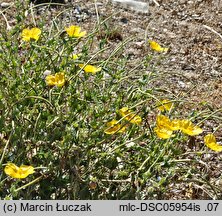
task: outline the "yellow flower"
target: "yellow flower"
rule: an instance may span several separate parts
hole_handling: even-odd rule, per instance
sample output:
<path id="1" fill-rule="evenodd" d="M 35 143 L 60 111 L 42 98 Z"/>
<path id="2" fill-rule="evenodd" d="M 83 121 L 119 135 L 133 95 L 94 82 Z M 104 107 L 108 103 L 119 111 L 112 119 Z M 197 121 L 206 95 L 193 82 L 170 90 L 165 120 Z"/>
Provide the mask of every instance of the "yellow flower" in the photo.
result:
<path id="1" fill-rule="evenodd" d="M 36 28 L 28 29 L 27 28 L 23 30 L 22 33 L 22 40 L 27 41 L 31 41 L 29 40 L 33 39 L 37 41 L 39 38 L 41 34 L 41 30 L 38 28 Z"/>
<path id="2" fill-rule="evenodd" d="M 47 85 L 52 86 L 56 85 L 56 80 L 54 75 L 47 75 L 45 79 L 47 84 Z"/>
<path id="3" fill-rule="evenodd" d="M 105 129 L 104 133 L 105 132 L 107 134 L 113 134 L 117 132 L 119 133 L 123 133 L 124 132 L 126 128 L 124 125 L 124 128 L 121 124 L 117 123 L 118 121 L 114 119 L 114 120 L 111 121 L 107 123 L 107 127 L 109 128 Z"/>
<path id="4" fill-rule="evenodd" d="M 74 37 L 79 38 L 85 36 L 86 32 L 86 31 L 81 32 L 81 27 L 72 25 L 73 26 L 71 26 L 67 28 L 65 28 L 65 29 L 67 33 L 70 37 Z"/>
<path id="5" fill-rule="evenodd" d="M 201 134 L 203 131 L 200 127 L 193 125 L 193 123 L 191 121 L 187 120 L 181 120 L 180 123 L 180 129 L 182 132 L 191 136 L 193 136 Z"/>
<path id="6" fill-rule="evenodd" d="M 79 58 L 82 54 L 81 53 L 79 54 L 74 54 L 72 55 L 72 59 L 75 60 Z"/>
<path id="7" fill-rule="evenodd" d="M 167 130 L 172 130 L 172 131 L 174 130 L 174 126 L 169 118 L 163 115 L 158 115 L 156 120 L 157 126 L 157 127 L 162 128 L 169 129 Z"/>
<path id="8" fill-rule="evenodd" d="M 181 120 L 176 119 L 171 121 L 169 118 L 163 115 L 158 115 L 157 118 L 156 123 L 157 121 L 157 126 L 161 128 L 163 127 L 169 130 L 176 131 L 176 130 L 180 130 L 181 122 Z"/>
<path id="9" fill-rule="evenodd" d="M 7 164 L 4 169 L 4 172 L 8 175 L 13 178 L 17 178 L 20 179 L 25 178 L 29 175 L 34 173 L 35 172 L 33 167 L 32 166 L 22 165 L 19 167 L 18 167 L 13 163 L 7 163 Z"/>
<path id="10" fill-rule="evenodd" d="M 181 124 L 181 120 L 175 119 L 176 120 L 172 120 L 171 123 L 171 127 L 173 131 L 180 130 Z"/>
<path id="11" fill-rule="evenodd" d="M 31 37 L 31 34 L 29 29 L 24 29 L 22 32 L 22 40 L 26 41 L 30 41 Z"/>
<path id="12" fill-rule="evenodd" d="M 95 74 L 97 72 L 101 71 L 102 68 L 101 67 L 97 67 L 90 65 L 85 65 L 84 67 L 84 64 L 79 64 L 79 67 L 85 71 L 86 73 L 90 73 Z"/>
<path id="13" fill-rule="evenodd" d="M 64 86 L 65 82 L 65 76 L 63 72 L 59 73 L 54 74 L 56 75 L 47 75 L 45 79 L 47 85 L 52 86 L 56 86 L 60 87 Z"/>
<path id="14" fill-rule="evenodd" d="M 167 116 L 162 115 L 158 115 L 156 121 L 157 127 L 154 128 L 154 130 L 159 138 L 166 139 L 167 139 L 173 136 L 173 131 L 179 130 L 180 128 L 180 123 L 181 121 L 177 119 L 171 121 Z"/>
<path id="15" fill-rule="evenodd" d="M 56 84 L 59 88 L 60 87 L 64 86 L 65 82 L 65 76 L 63 72 L 59 73 L 56 73 L 55 76 Z"/>
<path id="16" fill-rule="evenodd" d="M 157 42 L 150 40 L 147 41 L 150 43 L 151 50 L 152 49 L 158 52 L 167 52 L 168 50 L 168 48 L 162 48 Z"/>
<path id="17" fill-rule="evenodd" d="M 171 130 L 166 129 L 168 128 L 160 127 L 162 128 L 158 127 L 155 127 L 154 130 L 158 137 L 162 139 L 167 139 L 173 136 L 173 131 Z"/>
<path id="18" fill-rule="evenodd" d="M 197 126 L 193 125 L 193 124 L 191 121 L 187 120 L 180 120 L 176 119 L 171 121 L 169 118 L 163 115 L 158 115 L 156 121 L 157 127 L 154 129 L 157 134 L 158 137 L 162 138 L 167 137 L 164 139 L 171 137 L 173 131 L 180 130 L 184 133 L 189 135 L 192 136 L 198 135 L 203 132 L 201 128 Z"/>
<path id="19" fill-rule="evenodd" d="M 142 122 L 142 118 L 139 116 L 135 114 L 130 110 L 129 109 L 128 107 L 124 107 L 119 110 L 119 114 L 125 119 L 130 122 L 134 124 L 140 124 Z"/>
<path id="20" fill-rule="evenodd" d="M 173 107 L 173 103 L 171 101 L 167 100 L 162 100 L 161 102 L 157 104 L 159 110 L 162 111 L 170 111 Z"/>
<path id="21" fill-rule="evenodd" d="M 219 145 L 216 141 L 216 139 L 214 135 L 213 134 L 209 134 L 204 137 L 204 141 L 206 146 L 214 151 L 219 152 L 221 152 L 222 150 L 222 145 Z"/>
<path id="22" fill-rule="evenodd" d="M 172 123 L 170 119 L 167 117 L 163 115 L 158 115 L 156 121 L 156 125 L 157 125 L 154 129 L 154 130 L 159 138 L 166 139 L 167 139 L 173 136 L 173 131 L 177 128 L 176 126 L 176 122 L 174 123 Z"/>

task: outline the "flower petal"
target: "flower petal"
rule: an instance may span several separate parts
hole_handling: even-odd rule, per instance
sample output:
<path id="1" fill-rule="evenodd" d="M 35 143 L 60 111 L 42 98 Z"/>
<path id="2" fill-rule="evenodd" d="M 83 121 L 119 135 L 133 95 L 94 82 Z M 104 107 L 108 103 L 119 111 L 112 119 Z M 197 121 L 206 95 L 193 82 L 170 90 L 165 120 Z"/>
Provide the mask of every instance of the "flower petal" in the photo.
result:
<path id="1" fill-rule="evenodd" d="M 85 65 L 84 67 L 84 64 L 79 64 L 79 67 L 83 69 L 86 73 L 90 73 L 95 74 L 97 72 L 101 71 L 102 68 L 100 67 L 96 67 L 92 65 Z"/>
<path id="2" fill-rule="evenodd" d="M 62 73 L 57 73 L 54 75 L 47 75 L 45 79 L 47 85 L 52 86 L 56 86 L 60 87 L 64 86 L 65 82 L 65 76 L 64 72 L 60 72 Z"/>
<path id="3" fill-rule="evenodd" d="M 181 124 L 181 120 L 177 119 L 175 119 L 171 121 L 171 127 L 173 131 L 180 130 Z"/>
<path id="4" fill-rule="evenodd" d="M 137 115 L 131 111 L 128 107 L 124 107 L 122 108 L 118 111 L 121 116 L 125 118 L 124 119 L 132 123 L 133 124 L 140 124 L 142 122 L 142 118 L 138 115 Z"/>
<path id="5" fill-rule="evenodd" d="M 18 178 L 20 179 L 25 178 L 29 175 L 34 173 L 35 172 L 33 167 L 31 166 L 23 165 L 19 167 L 17 166 L 13 163 L 7 163 L 7 164 L 4 169 L 4 172 L 8 175 L 13 178 Z"/>
<path id="6" fill-rule="evenodd" d="M 72 59 L 75 60 L 82 56 L 81 52 L 80 54 L 74 54 L 72 55 Z"/>
<path id="7" fill-rule="evenodd" d="M 157 42 L 151 40 L 147 41 L 150 43 L 151 50 L 152 49 L 158 52 L 167 52 L 168 50 L 168 48 L 162 48 Z"/>
<path id="8" fill-rule="evenodd" d="M 81 28 L 79 26 L 75 26 L 73 25 L 67 28 L 65 28 L 65 29 L 67 33 L 70 37 L 74 37 L 79 38 L 85 36 L 86 32 L 86 31 L 81 32 Z"/>
<path id="9" fill-rule="evenodd" d="M 122 116 L 124 116 L 130 113 L 128 110 L 130 109 L 128 107 L 124 107 L 119 110 L 119 114 Z"/>
<path id="10" fill-rule="evenodd" d="M 25 28 L 27 29 L 23 29 L 22 34 L 22 40 L 27 41 L 31 41 L 29 40 L 33 39 L 37 41 L 39 38 L 41 34 L 41 30 L 39 28 L 35 28 L 29 29 Z"/>
<path id="11" fill-rule="evenodd" d="M 26 41 L 30 41 L 31 36 L 30 31 L 30 30 L 26 28 L 27 29 L 23 29 L 22 34 L 22 40 Z"/>
<path id="12" fill-rule="evenodd" d="M 131 122 L 129 123 L 137 124 L 137 125 L 141 123 L 142 122 L 142 118 L 140 116 L 133 114 L 129 114 L 131 115 L 128 115 L 125 119 L 129 121 Z"/>
<path id="13" fill-rule="evenodd" d="M 180 129 L 182 132 L 191 136 L 195 136 L 200 134 L 204 131 L 198 126 L 193 125 L 193 123 L 189 120 L 181 120 L 180 127 Z"/>
<path id="14" fill-rule="evenodd" d="M 30 30 L 31 38 L 36 40 L 36 42 L 39 38 L 41 34 L 41 30 L 38 28 L 33 28 Z"/>
<path id="15" fill-rule="evenodd" d="M 63 72 L 59 73 L 56 73 L 55 76 L 56 84 L 59 88 L 60 87 L 64 86 L 65 82 L 65 76 Z"/>
<path id="16" fill-rule="evenodd" d="M 173 131 L 171 130 L 169 130 L 163 127 L 162 128 L 158 127 L 155 127 L 154 130 L 158 137 L 162 139 L 167 139 L 173 136 Z"/>
<path id="17" fill-rule="evenodd" d="M 173 103 L 171 101 L 167 100 L 162 100 L 161 102 L 157 104 L 158 107 L 157 108 L 161 111 L 170 111 L 173 107 Z"/>
<path id="18" fill-rule="evenodd" d="M 54 75 L 47 75 L 45 79 L 47 85 L 52 86 L 56 85 L 56 80 Z"/>
<path id="19" fill-rule="evenodd" d="M 173 130 L 173 126 L 172 123 L 168 117 L 163 115 L 158 115 L 156 121 L 157 127 L 162 128 L 162 127 L 167 129 L 169 130 Z"/>
<path id="20" fill-rule="evenodd" d="M 80 32 L 77 37 L 84 37 L 86 35 L 86 31 L 82 31 L 84 32 Z"/>
<path id="21" fill-rule="evenodd" d="M 219 152 L 221 152 L 222 150 L 222 145 L 218 145 L 220 144 L 216 143 L 216 139 L 214 135 L 213 134 L 209 134 L 204 137 L 204 141 L 206 146 L 214 151 Z"/>
<path id="22" fill-rule="evenodd" d="M 111 121 L 107 123 L 107 127 L 109 127 L 103 131 L 107 134 L 113 134 L 117 132 L 119 133 L 123 133 L 125 131 L 126 127 L 121 125 L 122 124 L 117 123 L 118 121 L 114 119 L 114 120 Z"/>

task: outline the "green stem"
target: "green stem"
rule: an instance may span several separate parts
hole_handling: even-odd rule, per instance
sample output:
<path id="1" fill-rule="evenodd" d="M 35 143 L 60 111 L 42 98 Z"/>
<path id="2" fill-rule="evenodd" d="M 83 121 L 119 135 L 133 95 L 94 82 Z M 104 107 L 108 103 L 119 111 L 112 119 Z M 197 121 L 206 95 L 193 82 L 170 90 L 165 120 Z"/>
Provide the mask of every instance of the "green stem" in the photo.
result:
<path id="1" fill-rule="evenodd" d="M 44 175 L 41 176 L 26 184 L 16 189 L 15 188 L 15 192 L 21 191 L 20 190 L 25 188 L 35 183 L 40 180 L 43 176 Z"/>
<path id="2" fill-rule="evenodd" d="M 2 164 L 6 151 L 10 141 L 12 135 L 14 131 L 13 128 L 12 130 L 7 141 L 2 154 L 0 161 L 0 166 Z"/>
<path id="3" fill-rule="evenodd" d="M 122 148 L 120 147 L 124 146 L 129 143 L 139 140 L 139 139 L 144 135 L 140 136 L 132 140 L 130 140 L 126 142 L 123 143 L 112 150 L 111 153 L 112 153 L 119 148 Z"/>

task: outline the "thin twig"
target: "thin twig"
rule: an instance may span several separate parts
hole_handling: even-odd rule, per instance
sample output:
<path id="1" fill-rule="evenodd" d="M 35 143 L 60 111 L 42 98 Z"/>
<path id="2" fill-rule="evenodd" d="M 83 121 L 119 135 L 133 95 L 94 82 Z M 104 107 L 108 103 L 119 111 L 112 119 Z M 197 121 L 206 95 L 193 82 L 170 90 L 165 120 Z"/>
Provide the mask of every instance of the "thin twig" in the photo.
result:
<path id="1" fill-rule="evenodd" d="M 160 6 L 160 4 L 155 0 L 151 0 L 158 6 Z"/>
<path id="2" fill-rule="evenodd" d="M 10 26 L 8 21 L 6 17 L 2 11 L 0 11 L 0 12 L 2 15 L 6 23 L 7 29 L 7 30 L 11 30 L 12 27 Z"/>
<path id="3" fill-rule="evenodd" d="M 113 180 L 105 179 L 100 180 L 103 182 L 107 182 L 118 183 L 128 183 L 132 181 L 130 179 L 120 180 Z"/>
<path id="4" fill-rule="evenodd" d="M 206 25 L 204 25 L 202 26 L 216 34 L 217 35 L 222 39 L 222 35 L 220 34 L 216 31 L 210 27 Z"/>
<path id="5" fill-rule="evenodd" d="M 17 192 L 33 184 L 37 182 L 42 178 L 43 178 L 43 174 L 42 176 L 38 177 L 32 181 L 16 189 L 15 188 L 15 192 Z"/>
<path id="6" fill-rule="evenodd" d="M 95 9 L 96 11 L 97 23 L 99 27 L 99 31 L 100 29 L 100 21 L 98 9 L 97 4 L 97 0 L 94 0 Z"/>
<path id="7" fill-rule="evenodd" d="M 34 24 L 35 27 L 36 25 L 36 23 L 33 9 L 32 4 L 34 3 L 31 3 L 31 8 L 30 6 L 31 10 L 31 14 L 32 20 Z"/>
<path id="8" fill-rule="evenodd" d="M 6 151 L 10 141 L 13 133 L 14 133 L 14 129 L 12 129 L 8 139 L 3 150 L 3 152 L 1 156 L 0 162 L 0 166 L 2 164 Z"/>

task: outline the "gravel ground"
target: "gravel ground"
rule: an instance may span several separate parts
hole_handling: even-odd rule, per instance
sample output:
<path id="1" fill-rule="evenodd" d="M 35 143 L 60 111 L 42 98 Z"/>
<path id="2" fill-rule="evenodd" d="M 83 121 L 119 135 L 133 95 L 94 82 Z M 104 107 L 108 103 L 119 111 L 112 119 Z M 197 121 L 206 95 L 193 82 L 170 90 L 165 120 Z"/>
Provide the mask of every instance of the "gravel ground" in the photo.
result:
<path id="1" fill-rule="evenodd" d="M 95 0 L 90 0 L 84 1 L 76 0 L 74 1 L 66 1 L 65 6 L 47 7 L 38 7 L 38 11 L 36 21 L 44 19 L 50 21 L 54 18 L 59 15 L 61 23 L 61 27 L 71 24 L 77 24 L 89 32 L 93 30 L 98 20 L 104 20 L 112 15 L 108 22 L 109 28 L 113 30 L 113 34 L 109 35 L 109 45 L 114 48 L 122 41 L 133 36 L 132 41 L 126 45 L 126 49 L 122 55 L 128 57 L 129 61 L 129 69 L 137 65 L 147 55 L 153 53 L 150 49 L 147 40 L 152 39 L 156 41 L 165 47 L 170 47 L 169 52 L 163 56 L 158 64 L 157 71 L 161 76 L 161 79 L 156 80 L 153 85 L 169 90 L 173 95 L 183 95 L 184 98 L 192 102 L 196 106 L 187 108 L 190 109 L 196 108 L 198 103 L 209 102 L 214 110 L 222 108 L 222 40 L 222 1 L 204 0 L 189 1 L 187 0 L 158 0 L 159 6 L 154 3 L 150 3 L 149 13 L 138 13 L 134 11 L 122 8 L 118 5 L 114 5 L 108 0 L 98 0 L 95 7 Z M 185 184 L 178 183 L 170 185 L 170 194 L 165 194 L 164 198 L 175 199 L 207 199 L 212 196 L 205 190 L 205 186 L 199 186 L 195 183 Z M 221 173 L 221 163 L 214 163 L 220 159 L 218 155 L 207 155 L 203 160 L 207 165 L 207 172 L 205 165 L 200 164 L 200 168 L 212 178 L 211 182 L 221 187 L 222 182 L 218 180 Z M 11 26 L 16 25 L 14 6 L 7 10 L 4 5 L 0 9 L 4 10 L 4 14 Z M 5 21 L 1 15 L 0 22 L 0 26 L 6 28 Z M 154 65 L 159 55 L 154 55 L 154 60 L 150 63 Z M 218 138 L 222 139 L 222 132 L 218 129 Z M 98 44 L 95 40 L 94 49 L 98 50 Z M 4 0 L 2 2 L 11 4 L 12 1 Z M 140 69 L 133 71 L 139 75 Z M 97 37 L 104 37 L 103 32 Z M 108 56 L 110 52 L 103 54 Z M 211 127 L 211 122 L 209 122 L 209 127 Z"/>

